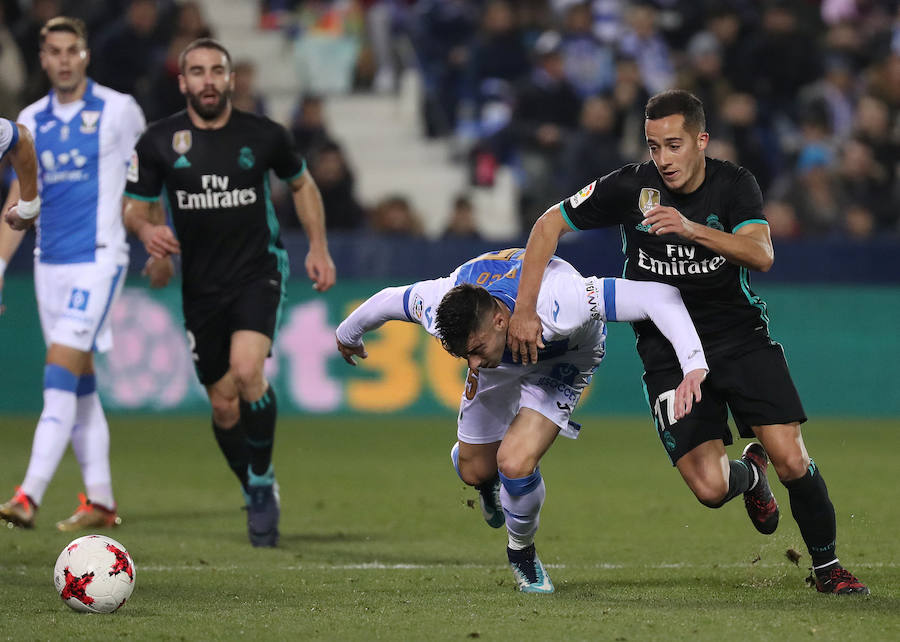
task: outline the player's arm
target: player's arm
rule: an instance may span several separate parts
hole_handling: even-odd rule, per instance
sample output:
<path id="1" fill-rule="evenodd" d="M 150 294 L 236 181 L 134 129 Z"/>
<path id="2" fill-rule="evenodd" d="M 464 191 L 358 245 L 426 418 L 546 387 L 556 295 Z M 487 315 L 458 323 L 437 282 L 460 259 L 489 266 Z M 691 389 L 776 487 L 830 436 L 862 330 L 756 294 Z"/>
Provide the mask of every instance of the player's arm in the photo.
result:
<path id="1" fill-rule="evenodd" d="M 156 200 L 150 200 L 134 198 L 126 194 L 123 199 L 123 218 L 126 229 L 133 234 L 143 243 L 148 254 L 154 259 L 165 259 L 171 254 L 180 254 L 180 245 L 171 229 L 164 221 L 161 207 L 152 207 Z"/>
<path id="2" fill-rule="evenodd" d="M 10 193 L 4 208 L 6 212 L 5 218 L 10 227 L 17 231 L 27 229 L 32 226 L 40 212 L 40 206 L 41 202 L 38 194 L 37 159 L 33 139 L 27 127 L 18 123 L 12 123 L 16 140 L 7 155 L 16 174 L 15 189 L 11 188 Z"/>
<path id="3" fill-rule="evenodd" d="M 354 355 L 364 359 L 368 356 L 362 340 L 364 334 L 379 327 L 387 321 L 392 320 L 412 321 L 406 308 L 409 297 L 405 295 L 412 286 L 387 287 L 368 299 L 353 311 L 338 327 L 335 334 L 338 350 L 346 362 L 355 366 Z"/>
<path id="4" fill-rule="evenodd" d="M 605 316 L 608 321 L 635 322 L 645 320 L 652 321 L 673 346 L 684 376 L 675 393 L 675 416 L 678 420 L 689 413 L 695 400 L 701 401 L 701 385 L 709 370 L 701 341 L 678 289 L 661 283 L 633 281 L 624 279 L 604 278 L 602 282 Z"/>
<path id="5" fill-rule="evenodd" d="M 296 212 L 309 242 L 309 250 L 305 262 L 307 272 L 317 291 L 324 292 L 334 284 L 336 279 L 336 269 L 328 249 L 324 208 L 320 192 L 309 171 L 303 171 L 289 182 Z"/>
<path id="6" fill-rule="evenodd" d="M 768 224 L 762 222 L 745 224 L 732 234 L 705 226 L 687 219 L 676 209 L 668 206 L 657 206 L 647 212 L 641 224 L 650 225 L 650 233 L 659 235 L 666 234 L 676 234 L 687 240 L 703 245 L 737 265 L 764 272 L 770 269 L 774 261 L 774 253 Z"/>
<path id="7" fill-rule="evenodd" d="M 556 250 L 560 236 L 572 230 L 564 219 L 558 204 L 549 209 L 537 220 L 532 229 L 525 249 L 515 310 L 511 317 L 507 338 L 507 343 L 514 361 L 525 364 L 537 362 L 537 349 L 544 347 L 541 336 L 542 328 L 536 308 L 544 271 L 550 259 Z"/>

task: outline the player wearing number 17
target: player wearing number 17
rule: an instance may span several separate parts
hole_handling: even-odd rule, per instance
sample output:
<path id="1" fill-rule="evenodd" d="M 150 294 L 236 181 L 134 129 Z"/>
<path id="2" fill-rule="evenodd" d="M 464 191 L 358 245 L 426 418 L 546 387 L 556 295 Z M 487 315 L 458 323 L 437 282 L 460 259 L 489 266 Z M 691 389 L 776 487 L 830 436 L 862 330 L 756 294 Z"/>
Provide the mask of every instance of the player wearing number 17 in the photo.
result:
<path id="1" fill-rule="evenodd" d="M 674 465 L 700 502 L 715 509 L 742 493 L 750 519 L 758 531 L 770 535 L 778 525 L 779 509 L 765 477 L 769 458 L 789 495 L 791 510 L 810 553 L 814 572 L 810 578 L 820 592 L 864 595 L 869 589 L 841 566 L 835 553 L 835 512 L 820 470 L 806 452 L 799 425 L 807 420 L 780 345 L 769 337 L 766 305 L 750 288 L 749 269 L 767 271 L 775 259 L 768 226 L 763 214 L 761 192 L 751 172 L 727 162 L 704 157 L 708 140 L 702 103 L 688 91 L 672 90 L 653 96 L 646 105 L 645 132 L 651 160 L 614 171 L 546 211 L 534 225 L 527 245 L 518 307 L 510 323 L 510 348 L 514 356 L 530 362 L 540 343 L 536 310 L 542 272 L 562 233 L 621 224 L 626 278 L 662 282 L 678 288 L 701 337 L 712 371 L 703 385 L 703 397 L 689 416 L 679 419 L 666 410 L 679 376 L 675 354 L 651 321 L 634 323 L 638 351 L 645 367 L 644 382 L 662 443 Z M 725 446 L 733 441 L 727 420 L 730 409 L 741 437 L 756 437 L 760 443 L 749 443 L 740 459 L 728 461 Z"/>
<path id="2" fill-rule="evenodd" d="M 524 367 L 514 364 L 505 348 L 509 317 L 515 309 L 523 250 L 514 248 L 475 257 L 446 277 L 383 290 L 365 301 L 336 330 L 337 347 L 347 362 L 354 366 L 354 356 L 367 357 L 361 337 L 391 318 L 418 323 L 429 333 L 439 337 L 448 353 L 466 359 L 469 369 L 458 417 L 458 440 L 450 455 L 460 479 L 479 490 L 484 518 L 494 528 L 506 524 L 508 537 L 507 556 L 520 591 L 531 593 L 551 593 L 554 588 L 536 553 L 534 543 L 546 490 L 538 463 L 559 434 L 576 439 L 581 428 L 569 419 L 605 352 L 606 322 L 652 319 L 672 343 L 684 376 L 673 397 L 673 412 L 679 417 L 689 413 L 708 369 L 700 341 L 675 287 L 610 278 L 582 277 L 570 264 L 556 257 L 548 262 L 538 306 L 545 346 L 539 363 Z"/>
<path id="3" fill-rule="evenodd" d="M 179 83 L 188 108 L 151 125 L 140 139 L 129 172 L 124 211 L 127 228 L 141 239 L 152 259 L 170 264 L 170 254 L 182 254 L 182 295 L 186 329 L 197 373 L 210 398 L 214 435 L 228 463 L 240 481 L 248 507 L 248 535 L 253 546 L 275 546 L 278 540 L 279 500 L 272 459 L 276 414 L 275 393 L 264 377 L 263 366 L 271 348 L 282 306 L 288 274 L 288 257 L 282 246 L 268 186 L 268 170 L 289 183 L 298 215 L 310 242 L 305 266 L 316 290 L 325 291 L 335 282 L 335 268 L 328 251 L 321 196 L 285 129 L 268 119 L 234 109 L 231 102 L 234 80 L 229 52 L 215 40 L 203 39 L 191 42 L 181 54 Z M 170 210 L 177 238 L 163 220 L 154 220 L 150 205 L 162 193 Z"/>

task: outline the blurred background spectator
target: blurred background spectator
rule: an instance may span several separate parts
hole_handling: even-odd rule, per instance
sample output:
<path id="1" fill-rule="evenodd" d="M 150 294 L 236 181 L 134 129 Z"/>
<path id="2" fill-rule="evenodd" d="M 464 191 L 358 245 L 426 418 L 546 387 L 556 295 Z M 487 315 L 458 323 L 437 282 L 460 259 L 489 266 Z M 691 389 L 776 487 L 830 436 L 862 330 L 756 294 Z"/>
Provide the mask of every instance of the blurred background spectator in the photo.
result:
<path id="1" fill-rule="evenodd" d="M 185 107 L 178 86 L 178 54 L 191 39 L 219 35 L 235 56 L 235 105 L 285 122 L 321 187 L 332 229 L 437 237 L 521 238 L 538 215 L 590 181 L 626 163 L 647 160 L 642 111 L 649 95 L 674 86 L 689 89 L 704 101 L 711 142 L 707 153 L 731 160 L 752 170 L 763 191 L 774 237 L 870 238 L 900 233 L 900 8 L 895 1 L 713 0 L 263 0 L 257 5 L 207 0 L 1 0 L 0 5 L 0 111 L 10 116 L 48 91 L 37 53 L 39 28 L 51 17 L 64 13 L 85 19 L 91 32 L 91 77 L 135 96 L 152 122 Z M 286 226 L 297 226 L 287 193 L 273 181 L 279 217 Z"/>

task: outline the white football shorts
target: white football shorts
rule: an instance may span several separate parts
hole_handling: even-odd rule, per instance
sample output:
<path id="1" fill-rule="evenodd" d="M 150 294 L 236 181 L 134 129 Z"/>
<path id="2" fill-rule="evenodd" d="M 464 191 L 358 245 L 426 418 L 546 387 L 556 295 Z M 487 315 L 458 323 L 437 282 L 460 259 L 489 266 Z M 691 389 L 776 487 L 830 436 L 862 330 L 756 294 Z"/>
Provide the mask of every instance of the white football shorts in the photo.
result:
<path id="1" fill-rule="evenodd" d="M 604 355 L 605 327 L 595 342 L 584 342 L 577 348 L 550 359 L 527 365 L 503 363 L 496 368 L 468 372 L 459 412 L 457 434 L 459 441 L 471 444 L 483 444 L 496 442 L 502 439 L 520 408 L 529 408 L 538 412 L 559 426 L 561 436 L 577 438 L 580 427 L 569 419 L 583 392 Z"/>
<path id="2" fill-rule="evenodd" d="M 47 345 L 59 344 L 83 351 L 106 352 L 112 348 L 113 340 L 109 317 L 110 309 L 122 290 L 128 266 L 104 263 L 51 264 L 35 261 L 35 285 L 37 302 L 44 339 Z"/>

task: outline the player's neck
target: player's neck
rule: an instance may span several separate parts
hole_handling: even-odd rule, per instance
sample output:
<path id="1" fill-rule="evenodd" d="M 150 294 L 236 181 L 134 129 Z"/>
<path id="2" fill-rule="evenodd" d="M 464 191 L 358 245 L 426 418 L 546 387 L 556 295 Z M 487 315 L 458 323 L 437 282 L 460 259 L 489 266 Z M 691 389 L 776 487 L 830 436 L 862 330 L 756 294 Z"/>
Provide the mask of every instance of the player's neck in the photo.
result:
<path id="1" fill-rule="evenodd" d="M 685 195 L 693 193 L 705 182 L 706 162 L 704 157 L 696 174 L 683 186 L 675 192 L 678 194 Z"/>
<path id="2" fill-rule="evenodd" d="M 233 110 L 232 103 L 229 101 L 221 114 L 214 119 L 210 120 L 202 118 L 188 103 L 187 112 L 192 123 L 197 129 L 206 130 L 214 130 L 219 129 L 225 126 L 229 120 Z"/>
<path id="3" fill-rule="evenodd" d="M 81 100 L 86 92 L 87 82 L 87 78 L 84 78 L 76 87 L 70 90 L 67 90 L 54 87 L 54 94 L 57 100 L 61 104 L 69 104 Z"/>

